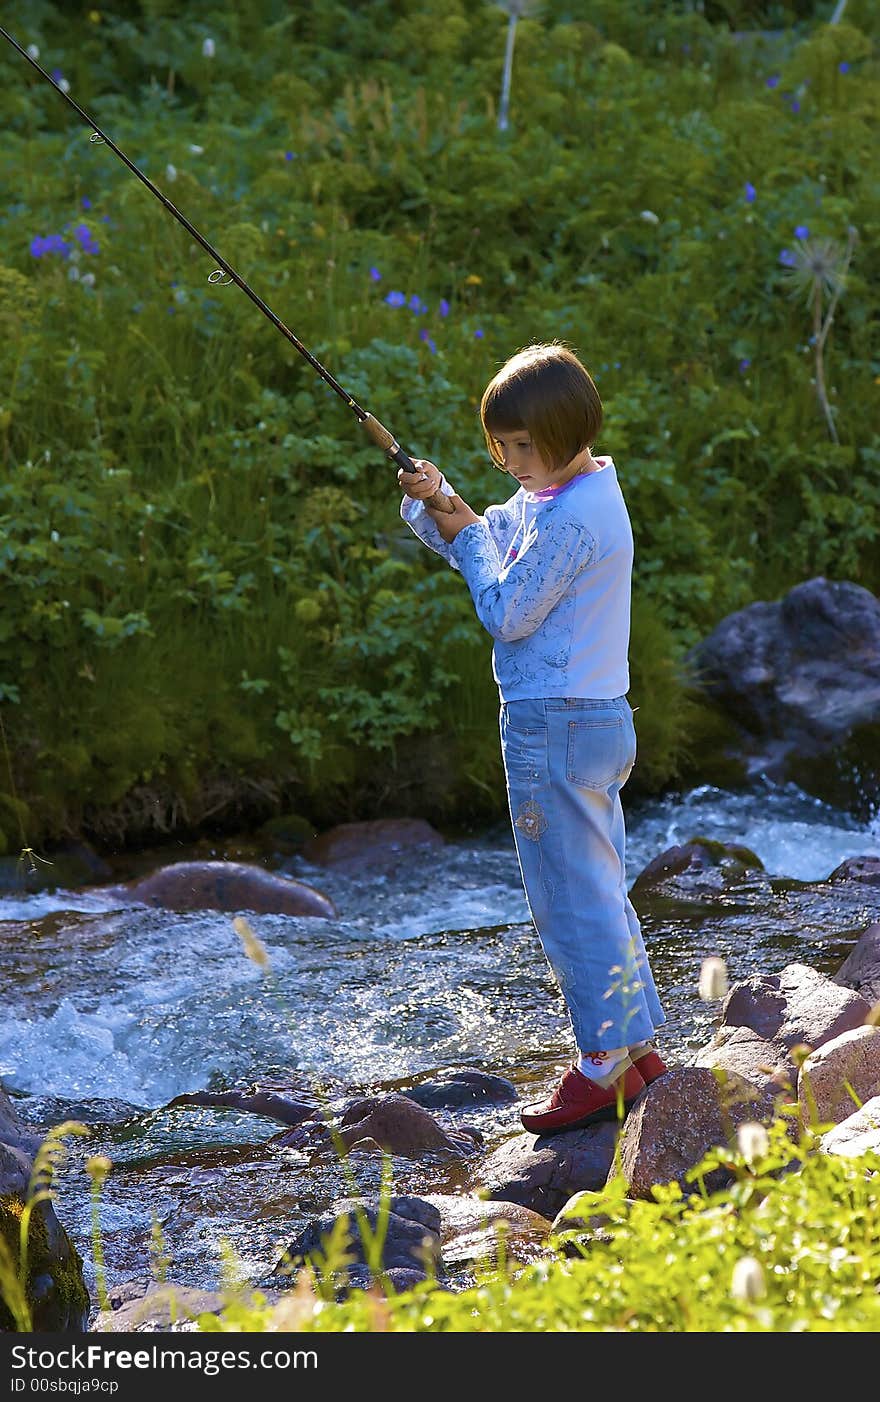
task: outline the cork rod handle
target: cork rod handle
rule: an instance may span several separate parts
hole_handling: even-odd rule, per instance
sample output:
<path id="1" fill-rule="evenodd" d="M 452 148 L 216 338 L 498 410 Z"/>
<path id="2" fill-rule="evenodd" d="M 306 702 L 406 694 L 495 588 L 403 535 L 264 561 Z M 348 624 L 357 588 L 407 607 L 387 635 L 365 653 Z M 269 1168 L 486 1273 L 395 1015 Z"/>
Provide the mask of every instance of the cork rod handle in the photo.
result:
<path id="1" fill-rule="evenodd" d="M 398 466 L 411 473 L 417 470 L 412 460 L 400 446 L 389 431 L 372 415 L 368 413 L 361 421 L 363 427 L 372 439 Z M 455 510 L 449 499 L 443 492 L 438 492 L 423 502 L 425 506 L 448 514 Z"/>

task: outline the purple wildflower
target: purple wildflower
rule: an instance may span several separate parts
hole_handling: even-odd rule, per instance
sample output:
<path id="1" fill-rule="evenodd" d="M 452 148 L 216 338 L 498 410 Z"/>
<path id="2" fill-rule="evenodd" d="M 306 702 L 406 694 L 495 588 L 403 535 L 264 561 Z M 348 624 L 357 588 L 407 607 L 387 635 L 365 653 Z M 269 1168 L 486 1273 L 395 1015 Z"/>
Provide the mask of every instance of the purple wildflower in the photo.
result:
<path id="1" fill-rule="evenodd" d="M 441 299 L 438 308 L 440 316 L 444 317 L 448 316 L 450 309 L 450 303 L 445 299 Z"/>
<path id="2" fill-rule="evenodd" d="M 394 290 L 388 293 L 383 300 L 390 306 L 396 308 L 406 305 L 406 297 L 404 293 L 400 291 Z"/>
<path id="3" fill-rule="evenodd" d="M 72 250 L 72 246 L 58 234 L 51 234 L 45 237 L 37 236 L 31 241 L 30 250 L 33 257 L 40 258 L 51 253 L 56 253 L 65 258 L 69 257 Z"/>
<path id="4" fill-rule="evenodd" d="M 788 267 L 796 266 L 797 260 L 795 255 L 790 249 L 786 248 L 779 253 L 779 261 L 783 266 Z"/>
<path id="5" fill-rule="evenodd" d="M 805 225 L 797 225 L 794 230 L 794 234 L 796 238 L 803 241 L 809 238 L 809 228 Z"/>
<path id="6" fill-rule="evenodd" d="M 411 310 L 417 314 L 426 309 L 420 298 L 416 295 L 413 295 L 409 300 L 408 305 Z"/>
<path id="7" fill-rule="evenodd" d="M 474 331 L 474 337 L 477 339 L 482 339 L 484 336 L 484 332 L 481 328 Z"/>
<path id="8" fill-rule="evenodd" d="M 436 345 L 434 341 L 430 336 L 427 328 L 422 328 L 420 332 L 420 339 L 426 343 L 432 354 L 436 354 Z"/>
<path id="9" fill-rule="evenodd" d="M 54 82 L 59 83 L 63 76 L 63 73 L 61 69 L 56 67 L 57 68 L 52 69 L 50 75 Z"/>
<path id="10" fill-rule="evenodd" d="M 99 246 L 94 240 L 88 226 L 84 224 L 79 224 L 74 230 L 74 236 L 80 244 L 84 252 L 90 254 L 97 254 L 99 251 Z"/>
<path id="11" fill-rule="evenodd" d="M 375 282 L 381 281 L 382 275 L 380 271 L 374 266 L 372 266 L 369 271 L 370 278 Z"/>
<path id="12" fill-rule="evenodd" d="M 747 203 L 753 203 L 756 197 L 756 187 L 750 182 L 746 182 L 744 187 L 745 193 L 745 198 Z"/>
<path id="13" fill-rule="evenodd" d="M 796 114 L 800 112 L 800 102 L 796 98 L 792 98 L 790 105 L 791 112 Z"/>
<path id="14" fill-rule="evenodd" d="M 295 153 L 292 151 L 286 151 L 284 157 L 286 162 L 292 162 L 295 158 Z"/>
<path id="15" fill-rule="evenodd" d="M 111 222 L 110 216 L 106 214 L 101 217 L 101 221 L 107 223 Z"/>
<path id="16" fill-rule="evenodd" d="M 83 196 L 81 201 L 81 205 L 84 210 L 89 210 L 92 206 L 92 202 L 87 196 Z"/>
<path id="17" fill-rule="evenodd" d="M 766 87 L 773 89 L 777 87 L 780 81 L 780 76 L 776 74 L 769 76 L 766 80 Z"/>
<path id="18" fill-rule="evenodd" d="M 745 373 L 749 369 L 752 361 L 748 358 L 744 358 L 739 361 L 739 369 L 741 373 Z"/>
<path id="19" fill-rule="evenodd" d="M 838 66 L 838 71 L 842 74 L 847 74 L 850 70 L 850 63 L 847 61 L 841 61 Z"/>

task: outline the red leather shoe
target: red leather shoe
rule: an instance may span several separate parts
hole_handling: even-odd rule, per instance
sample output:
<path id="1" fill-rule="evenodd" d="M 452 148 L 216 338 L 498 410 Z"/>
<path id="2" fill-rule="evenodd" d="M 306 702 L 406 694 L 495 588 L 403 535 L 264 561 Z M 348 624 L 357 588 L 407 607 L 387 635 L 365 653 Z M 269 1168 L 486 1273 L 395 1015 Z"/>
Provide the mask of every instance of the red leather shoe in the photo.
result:
<path id="1" fill-rule="evenodd" d="M 637 1058 L 633 1058 L 633 1065 L 638 1070 L 646 1085 L 650 1084 L 668 1070 L 666 1064 L 655 1050 L 650 1049 Z"/>
<path id="2" fill-rule="evenodd" d="M 601 1120 L 616 1119 L 618 1115 L 618 1088 L 622 1089 L 623 1104 L 625 1110 L 645 1087 L 645 1081 L 634 1065 L 630 1065 L 620 1079 L 609 1087 L 603 1087 L 582 1074 L 574 1064 L 566 1072 L 548 1102 L 525 1108 L 519 1116 L 526 1131 L 539 1135 L 583 1127 Z"/>

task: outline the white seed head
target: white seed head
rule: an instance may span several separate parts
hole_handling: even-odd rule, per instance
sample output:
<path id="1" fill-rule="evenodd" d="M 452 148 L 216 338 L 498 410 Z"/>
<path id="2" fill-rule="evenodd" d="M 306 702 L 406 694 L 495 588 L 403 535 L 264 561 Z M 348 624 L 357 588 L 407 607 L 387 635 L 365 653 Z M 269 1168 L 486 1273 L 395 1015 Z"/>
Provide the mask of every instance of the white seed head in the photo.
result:
<path id="1" fill-rule="evenodd" d="M 728 991 L 727 969 L 724 960 L 719 957 L 712 956 L 703 960 L 700 971 L 698 990 L 700 998 L 705 1001 L 712 1001 L 722 999 Z"/>
<path id="2" fill-rule="evenodd" d="M 35 61 L 39 59 L 40 53 L 39 47 L 35 44 L 32 43 L 27 46 L 26 52 L 31 59 Z"/>
<path id="3" fill-rule="evenodd" d="M 178 173 L 176 167 L 171 163 L 167 163 L 165 172 L 168 182 L 176 181 Z"/>
<path id="4" fill-rule="evenodd" d="M 766 1287 L 763 1269 L 758 1261 L 754 1257 L 744 1256 L 737 1261 L 734 1267 L 731 1288 L 731 1293 L 734 1298 L 746 1301 L 756 1301 L 764 1297 L 766 1293 Z"/>
<path id="5" fill-rule="evenodd" d="M 640 212 L 640 219 L 651 224 L 657 225 L 660 221 L 658 215 L 649 209 L 646 209 Z"/>
<path id="6" fill-rule="evenodd" d="M 69 93 L 70 89 L 70 83 L 66 78 L 62 77 L 58 81 L 57 87 L 64 93 Z"/>
<path id="7" fill-rule="evenodd" d="M 202 47 L 202 53 L 205 58 L 214 58 L 216 50 L 214 38 L 206 37 L 203 42 Z"/>
<path id="8" fill-rule="evenodd" d="M 764 1126 L 755 1122 L 746 1122 L 739 1126 L 737 1132 L 737 1140 L 740 1151 L 747 1163 L 751 1164 L 757 1159 L 764 1157 L 769 1149 L 769 1140 L 767 1132 Z"/>

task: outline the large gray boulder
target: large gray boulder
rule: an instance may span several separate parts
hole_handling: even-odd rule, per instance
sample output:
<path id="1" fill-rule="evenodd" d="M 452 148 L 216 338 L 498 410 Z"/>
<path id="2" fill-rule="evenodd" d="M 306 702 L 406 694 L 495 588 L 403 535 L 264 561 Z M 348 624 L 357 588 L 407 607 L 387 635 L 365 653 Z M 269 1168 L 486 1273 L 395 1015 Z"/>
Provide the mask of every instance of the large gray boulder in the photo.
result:
<path id="1" fill-rule="evenodd" d="M 851 582 L 832 582 L 820 576 L 796 586 L 779 601 L 754 603 L 726 617 L 688 656 L 698 684 L 735 729 L 736 740 L 727 748 L 731 756 L 741 760 L 749 777 L 761 774 L 795 782 L 833 803 L 843 801 L 860 813 L 875 811 L 880 791 L 880 600 L 868 590 Z"/>

